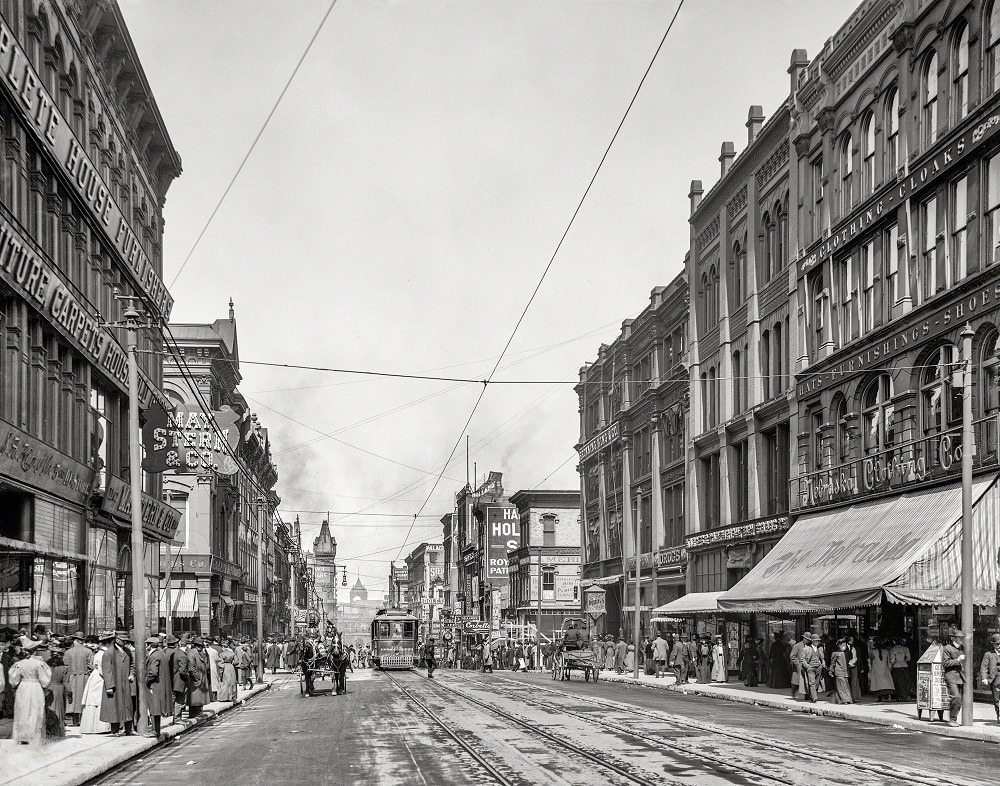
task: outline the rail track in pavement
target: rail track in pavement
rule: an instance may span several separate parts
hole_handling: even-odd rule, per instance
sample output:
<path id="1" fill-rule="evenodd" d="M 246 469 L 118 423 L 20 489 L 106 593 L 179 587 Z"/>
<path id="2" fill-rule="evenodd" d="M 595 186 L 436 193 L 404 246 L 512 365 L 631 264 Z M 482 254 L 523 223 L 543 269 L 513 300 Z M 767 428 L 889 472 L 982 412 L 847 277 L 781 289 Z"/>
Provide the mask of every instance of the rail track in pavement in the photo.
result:
<path id="1" fill-rule="evenodd" d="M 675 739 L 637 728 L 631 722 L 613 721 L 574 710 L 556 702 L 546 702 L 539 698 L 539 693 L 595 706 L 605 712 L 609 710 L 668 725 L 681 732 L 697 731 L 717 736 L 776 755 L 782 759 L 793 757 L 801 762 L 788 762 L 788 768 L 799 772 L 810 763 L 849 768 L 853 772 L 864 771 L 878 778 L 889 779 L 917 786 L 939 786 L 942 777 L 916 770 L 904 769 L 859 758 L 834 754 L 793 744 L 732 727 L 698 720 L 665 712 L 640 708 L 630 704 L 582 695 L 520 681 L 499 675 L 489 684 L 492 692 L 503 695 L 498 689 L 500 683 L 507 686 L 506 699 L 520 703 L 533 705 L 550 712 L 571 716 L 620 735 L 626 734 L 733 771 L 783 784 L 800 784 L 801 778 L 776 773 L 773 769 L 739 763 L 730 758 L 709 753 L 702 747 L 680 742 Z M 452 671 L 451 675 L 481 689 L 482 682 Z M 951 778 L 952 785 L 985 783 Z"/>

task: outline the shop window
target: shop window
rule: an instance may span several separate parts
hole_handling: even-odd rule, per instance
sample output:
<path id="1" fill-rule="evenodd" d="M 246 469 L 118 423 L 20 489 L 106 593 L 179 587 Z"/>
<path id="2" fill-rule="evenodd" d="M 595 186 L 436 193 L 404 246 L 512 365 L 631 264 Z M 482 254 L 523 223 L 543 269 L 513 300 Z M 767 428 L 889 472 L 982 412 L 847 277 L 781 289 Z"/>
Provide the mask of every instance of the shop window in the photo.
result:
<path id="1" fill-rule="evenodd" d="M 862 285 L 863 289 L 861 313 L 862 324 L 861 329 L 866 333 L 872 330 L 876 325 L 878 306 L 875 289 L 876 273 L 875 242 L 870 241 L 862 245 L 860 256 Z"/>
<path id="2" fill-rule="evenodd" d="M 895 443 L 895 424 L 892 381 L 888 374 L 881 374 L 866 387 L 862 397 L 862 413 L 864 436 L 863 443 L 865 455 L 871 455 L 890 449 Z"/>
<path id="3" fill-rule="evenodd" d="M 733 521 L 743 521 L 749 518 L 749 465 L 748 440 L 743 440 L 734 444 L 731 449 L 731 453 L 733 465 L 731 475 L 736 479 L 732 489 L 733 515 Z"/>
<path id="4" fill-rule="evenodd" d="M 0 493 L 0 536 L 14 540 L 29 542 L 33 541 L 32 523 L 33 517 L 32 509 L 33 497 L 27 494 L 5 491 Z"/>
<path id="5" fill-rule="evenodd" d="M 1000 367 L 1000 335 L 993 331 L 982 344 L 981 370 L 980 375 L 981 384 L 980 393 L 980 404 L 982 417 L 987 417 L 1000 411 Z"/>
<path id="6" fill-rule="evenodd" d="M 921 241 L 920 247 L 921 255 L 919 274 L 921 281 L 920 291 L 925 299 L 932 297 L 938 291 L 939 285 L 937 270 L 937 197 L 932 197 L 920 205 Z"/>

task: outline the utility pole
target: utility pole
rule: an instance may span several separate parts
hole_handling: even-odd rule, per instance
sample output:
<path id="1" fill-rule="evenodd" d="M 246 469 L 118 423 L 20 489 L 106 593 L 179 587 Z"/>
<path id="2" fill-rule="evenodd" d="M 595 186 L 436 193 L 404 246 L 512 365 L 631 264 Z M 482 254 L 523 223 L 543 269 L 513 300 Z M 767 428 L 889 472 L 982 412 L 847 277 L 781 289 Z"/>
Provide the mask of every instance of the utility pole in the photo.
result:
<path id="1" fill-rule="evenodd" d="M 258 573 L 257 586 L 256 619 L 256 628 L 258 647 L 258 674 L 260 682 L 263 682 L 264 664 L 263 619 L 264 558 L 263 553 L 264 523 L 267 499 L 262 495 L 257 497 L 258 511 L 258 533 L 257 556 Z"/>
<path id="2" fill-rule="evenodd" d="M 146 692 L 143 688 L 146 684 L 146 662 L 145 641 L 148 636 L 146 614 L 146 582 L 144 570 L 144 541 L 142 527 L 142 480 L 138 393 L 138 331 L 141 325 L 140 314 L 130 300 L 124 312 L 128 361 L 128 388 L 129 472 L 131 513 L 132 589 L 133 619 L 133 632 L 135 648 L 135 666 L 139 715 L 137 731 L 142 736 L 148 732 L 148 701 Z"/>
<path id="3" fill-rule="evenodd" d="M 641 573 L 641 544 L 640 540 L 641 532 L 640 525 L 642 505 L 637 498 L 636 513 L 634 517 L 635 535 L 635 581 L 634 602 L 635 606 L 633 624 L 633 639 L 634 654 L 633 658 L 634 670 L 633 677 L 638 681 L 639 671 L 641 609 L 640 603 L 641 595 L 640 585 Z"/>
<path id="4" fill-rule="evenodd" d="M 975 681 L 973 655 L 974 568 L 973 553 L 972 464 L 975 451 L 975 441 L 972 424 L 972 340 L 974 332 L 968 322 L 961 333 L 961 364 L 963 377 L 962 398 L 962 454 L 961 461 L 962 483 L 962 519 L 961 625 L 966 637 L 962 672 L 965 686 L 962 695 L 962 725 L 971 727 L 973 723 L 973 704 Z"/>

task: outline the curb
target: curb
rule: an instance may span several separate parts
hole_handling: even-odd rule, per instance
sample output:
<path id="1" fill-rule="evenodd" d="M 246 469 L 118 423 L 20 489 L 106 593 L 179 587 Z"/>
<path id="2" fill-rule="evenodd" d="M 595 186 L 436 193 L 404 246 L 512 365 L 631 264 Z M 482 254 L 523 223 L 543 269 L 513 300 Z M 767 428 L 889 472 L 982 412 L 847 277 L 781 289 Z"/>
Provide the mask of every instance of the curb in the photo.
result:
<path id="1" fill-rule="evenodd" d="M 742 704 L 769 707 L 782 710 L 876 725 L 911 730 L 941 736 L 1000 744 L 1000 735 L 985 728 L 954 727 L 912 718 L 887 718 L 876 716 L 861 715 L 842 708 L 849 705 L 827 705 L 798 703 L 776 698 L 770 699 L 743 695 L 727 692 L 723 689 L 704 688 L 693 684 L 679 687 L 675 684 L 654 685 L 628 677 L 605 678 L 605 682 L 613 682 L 657 690 L 669 691 L 689 695 L 699 695 Z"/>
<path id="2" fill-rule="evenodd" d="M 225 707 L 205 710 L 196 719 L 184 719 L 161 730 L 158 738 L 141 738 L 136 741 L 136 747 L 128 751 L 112 754 L 105 758 L 98 764 L 82 767 L 70 765 L 74 771 L 65 778 L 55 774 L 47 775 L 46 770 L 71 761 L 79 752 L 40 767 L 28 773 L 23 773 L 17 776 L 21 783 L 26 778 L 30 778 L 32 782 L 54 786 L 82 786 L 132 760 L 168 743 L 192 729 L 202 725 L 242 705 L 271 688 L 273 682 L 267 682 L 260 686 L 255 686 L 250 693 Z M 15 784 L 14 780 L 2 780 L 0 786 Z"/>

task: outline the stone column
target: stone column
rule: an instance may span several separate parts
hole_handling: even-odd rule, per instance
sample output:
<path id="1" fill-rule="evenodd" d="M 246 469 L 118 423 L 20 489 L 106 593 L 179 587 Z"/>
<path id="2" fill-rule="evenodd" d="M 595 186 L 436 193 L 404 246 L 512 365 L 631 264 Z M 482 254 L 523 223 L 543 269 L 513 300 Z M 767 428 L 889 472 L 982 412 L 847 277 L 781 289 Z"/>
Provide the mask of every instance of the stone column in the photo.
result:
<path id="1" fill-rule="evenodd" d="M 650 418 L 651 430 L 652 477 L 651 481 L 652 541 L 651 546 L 654 553 L 664 543 L 665 539 L 661 469 L 661 419 L 659 413 L 654 412 Z"/>

